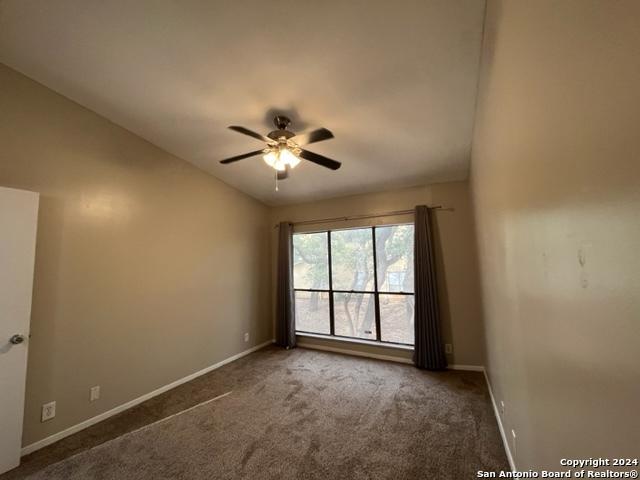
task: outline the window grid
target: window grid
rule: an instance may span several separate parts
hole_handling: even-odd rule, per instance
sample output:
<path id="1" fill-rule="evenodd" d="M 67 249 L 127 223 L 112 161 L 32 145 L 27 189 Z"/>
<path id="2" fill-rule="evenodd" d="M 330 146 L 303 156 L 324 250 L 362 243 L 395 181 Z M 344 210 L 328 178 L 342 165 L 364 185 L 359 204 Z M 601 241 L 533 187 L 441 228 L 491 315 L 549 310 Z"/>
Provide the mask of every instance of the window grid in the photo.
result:
<path id="1" fill-rule="evenodd" d="M 327 231 L 327 240 L 328 244 L 327 248 L 328 256 L 327 260 L 328 262 L 329 286 L 329 295 L 330 317 L 329 319 L 330 323 L 330 335 L 335 337 L 335 321 L 334 308 L 333 281 L 332 263 L 331 240 L 331 231 Z"/>
<path id="2" fill-rule="evenodd" d="M 376 237 L 376 227 L 374 226 L 371 233 L 372 235 L 373 260 L 374 280 L 374 306 L 376 329 L 376 340 L 381 343 L 381 329 L 380 310 L 378 290 L 377 258 Z"/>
<path id="3" fill-rule="evenodd" d="M 327 293 L 329 298 L 329 311 L 330 333 L 329 335 L 322 333 L 300 330 L 296 326 L 296 332 L 304 334 L 306 333 L 320 336 L 341 338 L 353 340 L 367 340 L 356 336 L 352 336 L 340 335 L 335 333 L 335 317 L 334 294 L 339 293 L 370 294 L 374 295 L 374 306 L 376 330 L 376 340 L 368 340 L 373 342 L 384 344 L 410 346 L 414 347 L 414 343 L 405 343 L 386 341 L 382 340 L 382 334 L 380 312 L 380 294 L 392 296 L 414 296 L 414 293 L 401 291 L 379 291 L 377 266 L 376 226 L 370 227 L 358 227 L 355 229 L 371 229 L 372 238 L 374 279 L 374 290 L 351 290 L 333 289 L 333 272 L 331 239 L 332 229 L 325 232 L 312 232 L 315 233 L 326 233 L 327 241 L 328 283 L 329 289 L 299 288 L 294 287 L 294 291 L 309 292 Z"/>

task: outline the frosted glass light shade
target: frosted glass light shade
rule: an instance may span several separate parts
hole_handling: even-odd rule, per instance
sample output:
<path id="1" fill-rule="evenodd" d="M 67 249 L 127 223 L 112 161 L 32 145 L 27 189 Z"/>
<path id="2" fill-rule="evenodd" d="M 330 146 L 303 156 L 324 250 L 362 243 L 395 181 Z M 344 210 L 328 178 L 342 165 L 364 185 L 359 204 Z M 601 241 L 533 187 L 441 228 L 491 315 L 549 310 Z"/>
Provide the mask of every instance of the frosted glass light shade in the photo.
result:
<path id="1" fill-rule="evenodd" d="M 300 163 L 300 159 L 296 156 L 295 156 L 290 150 L 286 149 L 280 152 L 280 158 L 285 164 L 289 164 L 292 169 Z"/>
<path id="2" fill-rule="evenodd" d="M 265 163 L 271 167 L 279 171 L 284 171 L 288 164 L 292 169 L 300 163 L 300 159 L 289 150 L 285 148 L 279 151 L 271 151 L 263 156 Z"/>

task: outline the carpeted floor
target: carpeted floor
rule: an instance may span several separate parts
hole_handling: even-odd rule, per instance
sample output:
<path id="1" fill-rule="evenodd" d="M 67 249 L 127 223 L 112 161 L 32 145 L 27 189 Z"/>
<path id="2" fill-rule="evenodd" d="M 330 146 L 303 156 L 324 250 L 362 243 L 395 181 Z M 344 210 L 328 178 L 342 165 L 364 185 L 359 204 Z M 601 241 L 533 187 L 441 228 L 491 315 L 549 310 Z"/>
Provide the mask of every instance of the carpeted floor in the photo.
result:
<path id="1" fill-rule="evenodd" d="M 475 372 L 423 372 L 411 366 L 301 349 L 287 351 L 275 348 L 267 348 L 209 374 L 230 376 L 224 386 L 230 394 L 118 437 L 20 477 L 33 480 L 80 479 L 455 479 L 474 479 L 478 470 L 509 470 L 483 375 Z M 222 393 L 218 390 L 209 400 Z"/>

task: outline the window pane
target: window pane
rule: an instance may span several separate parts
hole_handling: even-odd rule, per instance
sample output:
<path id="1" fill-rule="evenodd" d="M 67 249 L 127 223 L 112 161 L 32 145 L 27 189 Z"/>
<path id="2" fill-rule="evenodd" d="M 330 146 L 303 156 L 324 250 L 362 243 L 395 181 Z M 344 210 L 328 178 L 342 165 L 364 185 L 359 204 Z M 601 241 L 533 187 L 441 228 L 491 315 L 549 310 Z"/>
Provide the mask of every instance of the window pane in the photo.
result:
<path id="1" fill-rule="evenodd" d="M 331 231 L 331 247 L 333 286 L 333 290 L 349 290 L 374 291 L 374 281 L 372 228 Z"/>
<path id="2" fill-rule="evenodd" d="M 414 292 L 413 257 L 414 225 L 398 225 L 396 226 L 376 227 L 376 247 L 378 282 L 378 291 L 383 292 Z"/>
<path id="3" fill-rule="evenodd" d="M 375 306 L 373 294 L 338 293 L 334 293 L 335 334 L 344 336 L 355 337 L 365 339 L 376 340 Z"/>
<path id="4" fill-rule="evenodd" d="M 329 318 L 330 314 L 329 305 L 329 294 L 325 292 L 317 292 L 295 291 L 295 322 L 296 330 L 314 333 L 330 334 L 330 327 Z"/>
<path id="5" fill-rule="evenodd" d="M 313 289 L 329 289 L 328 268 L 328 261 L 327 232 L 320 233 L 300 234 L 293 234 L 294 288 Z"/>
<path id="6" fill-rule="evenodd" d="M 407 295 L 379 294 L 380 309 L 381 329 L 381 341 L 409 344 L 414 344 L 414 295 Z"/>

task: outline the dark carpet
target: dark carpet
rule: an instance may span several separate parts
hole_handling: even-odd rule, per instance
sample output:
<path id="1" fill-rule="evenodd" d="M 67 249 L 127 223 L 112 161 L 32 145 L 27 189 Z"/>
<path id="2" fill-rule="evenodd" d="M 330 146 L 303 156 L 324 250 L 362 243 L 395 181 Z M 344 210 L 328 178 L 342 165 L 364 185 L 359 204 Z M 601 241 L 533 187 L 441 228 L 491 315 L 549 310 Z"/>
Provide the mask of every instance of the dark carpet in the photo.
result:
<path id="1" fill-rule="evenodd" d="M 232 376 L 224 385 L 230 394 L 141 429 L 127 433 L 22 477 L 34 480 L 75 479 L 424 479 L 474 479 L 478 470 L 494 471 L 509 470 L 483 375 L 475 372 L 425 372 L 411 366 L 301 349 L 289 351 L 267 348 L 209 374 Z"/>

